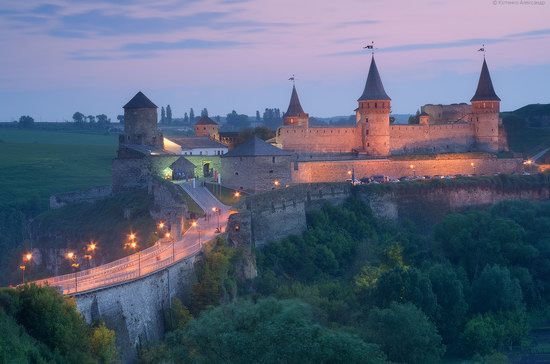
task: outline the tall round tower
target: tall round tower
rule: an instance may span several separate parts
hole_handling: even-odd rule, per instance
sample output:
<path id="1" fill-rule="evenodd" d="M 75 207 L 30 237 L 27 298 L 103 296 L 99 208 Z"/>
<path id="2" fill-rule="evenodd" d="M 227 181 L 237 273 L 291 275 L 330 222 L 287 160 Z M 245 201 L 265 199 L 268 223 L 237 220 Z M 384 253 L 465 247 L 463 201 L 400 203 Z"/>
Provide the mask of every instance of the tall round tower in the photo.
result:
<path id="1" fill-rule="evenodd" d="M 298 126 L 308 128 L 309 120 L 309 114 L 305 113 L 300 103 L 295 86 L 293 84 L 293 87 L 290 102 L 287 110 L 284 116 L 283 124 L 286 126 Z"/>
<path id="2" fill-rule="evenodd" d="M 480 76 L 476 92 L 471 100 L 472 104 L 473 120 L 475 127 L 476 145 L 478 150 L 489 152 L 498 152 L 499 146 L 499 121 L 500 103 L 501 99 L 495 93 L 486 60 L 484 59 Z"/>
<path id="3" fill-rule="evenodd" d="M 358 108 L 356 109 L 357 123 L 357 132 L 358 138 L 357 143 L 362 150 L 371 155 L 376 156 L 386 156 L 390 154 L 390 126 L 389 119 L 391 104 L 391 99 L 385 92 L 373 55 L 372 57 L 366 84 L 362 95 L 358 100 Z"/>
<path id="4" fill-rule="evenodd" d="M 124 134 L 120 135 L 119 140 L 119 144 L 144 145 L 163 149 L 164 145 L 163 136 L 157 126 L 157 122 L 158 116 L 157 111 L 158 107 L 140 91 L 124 106 Z"/>

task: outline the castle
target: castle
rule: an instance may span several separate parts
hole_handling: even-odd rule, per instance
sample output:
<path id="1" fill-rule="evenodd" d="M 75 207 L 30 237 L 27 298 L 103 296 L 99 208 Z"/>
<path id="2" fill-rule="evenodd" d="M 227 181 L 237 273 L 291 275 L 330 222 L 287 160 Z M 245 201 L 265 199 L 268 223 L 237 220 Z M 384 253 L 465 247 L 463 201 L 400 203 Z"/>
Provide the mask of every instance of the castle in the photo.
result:
<path id="1" fill-rule="evenodd" d="M 364 90 L 358 100 L 355 125 L 340 127 L 318 127 L 309 125 L 309 114 L 303 111 L 295 86 L 293 86 L 289 105 L 283 121 L 283 126 L 278 129 L 272 143 L 287 153 L 277 153 L 275 149 L 255 146 L 237 147 L 222 158 L 222 183 L 231 188 L 253 191 L 267 190 L 295 183 L 330 182 L 344 181 L 354 176 L 358 178 L 376 175 L 383 175 L 391 177 L 473 174 L 522 173 L 522 158 L 503 157 L 499 152 L 508 151 L 506 137 L 499 114 L 501 101 L 494 89 L 487 64 L 484 59 L 476 91 L 469 104 L 435 105 L 424 105 L 417 124 L 400 125 L 390 124 L 391 99 L 385 91 L 373 54 Z M 254 178 L 243 178 L 251 166 L 255 166 Z M 256 157 L 252 150 L 262 150 Z M 256 144 L 264 143 L 257 139 Z"/>
<path id="2" fill-rule="evenodd" d="M 358 100 L 355 125 L 340 127 L 320 127 L 310 126 L 309 114 L 303 111 L 294 85 L 282 128 L 277 129 L 275 138 L 269 144 L 257 138 L 231 149 L 236 135 L 220 132 L 217 123 L 204 115 L 195 125 L 196 137 L 167 140 L 157 128 L 157 107 L 140 91 L 125 107 L 125 129 L 119 140 L 118 156 L 113 163 L 113 191 L 149 186 L 153 175 L 183 178 L 197 176 L 211 177 L 213 163 L 219 163 L 215 169 L 221 172 L 221 184 L 233 189 L 254 192 L 278 188 L 297 183 L 328 182 L 345 181 L 353 176 L 357 179 L 374 175 L 382 175 L 390 177 L 471 174 L 521 173 L 523 159 L 506 157 L 501 152 L 507 151 L 506 136 L 499 116 L 500 100 L 494 89 L 487 64 L 484 59 L 476 91 L 469 104 L 435 105 L 424 105 L 417 124 L 399 125 L 390 123 L 391 99 L 385 91 L 373 54 L 364 90 Z"/>
<path id="3" fill-rule="evenodd" d="M 387 157 L 393 155 L 420 153 L 460 153 L 476 151 L 494 153 L 507 150 L 505 138 L 498 138 L 504 133 L 499 117 L 500 99 L 495 93 L 487 64 L 484 58 L 477 89 L 471 100 L 472 104 L 448 105 L 423 105 L 418 124 L 402 125 L 390 124 L 391 99 L 385 91 L 373 54 L 365 87 L 358 101 L 356 112 L 356 125 L 347 127 L 309 127 L 309 114 L 303 111 L 294 85 L 289 106 L 284 118 L 284 126 L 278 129 L 275 142 L 283 149 L 295 152 L 324 153 L 340 153 L 353 152 L 372 157 Z"/>

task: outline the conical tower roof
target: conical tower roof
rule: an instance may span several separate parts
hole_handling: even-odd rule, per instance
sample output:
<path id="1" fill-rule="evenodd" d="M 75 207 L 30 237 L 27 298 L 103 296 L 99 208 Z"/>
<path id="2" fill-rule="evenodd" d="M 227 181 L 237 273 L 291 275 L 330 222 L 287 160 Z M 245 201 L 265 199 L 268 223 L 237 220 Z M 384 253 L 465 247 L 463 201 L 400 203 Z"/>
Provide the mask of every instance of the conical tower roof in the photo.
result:
<path id="1" fill-rule="evenodd" d="M 145 108 L 143 109 L 152 108 L 159 108 L 140 91 L 122 108 L 127 109 L 138 109 Z"/>
<path id="2" fill-rule="evenodd" d="M 480 76 L 476 92 L 471 101 L 502 101 L 495 93 L 488 67 L 485 59 L 484 59 Z"/>
<path id="3" fill-rule="evenodd" d="M 300 103 L 295 86 L 293 84 L 293 87 L 290 102 L 286 114 L 285 112 L 285 117 L 288 116 L 299 116 L 305 114 L 303 109 Z"/>
<path id="4" fill-rule="evenodd" d="M 365 87 L 363 93 L 357 101 L 372 100 L 392 100 L 386 93 L 383 86 L 375 61 L 374 56 L 372 56 L 371 62 L 367 79 Z"/>

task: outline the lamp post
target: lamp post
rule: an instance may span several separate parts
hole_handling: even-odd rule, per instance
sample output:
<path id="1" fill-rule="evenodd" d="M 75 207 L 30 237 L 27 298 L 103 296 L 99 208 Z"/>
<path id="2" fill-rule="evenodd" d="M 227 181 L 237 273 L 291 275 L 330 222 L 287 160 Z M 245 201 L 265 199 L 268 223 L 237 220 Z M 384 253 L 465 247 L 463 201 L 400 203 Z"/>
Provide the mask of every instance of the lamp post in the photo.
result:
<path id="1" fill-rule="evenodd" d="M 82 257 L 88 261 L 88 267 L 91 268 L 91 261 L 95 252 L 97 248 L 97 244 L 95 242 L 91 241 L 86 247 L 87 254 L 86 254 Z"/>
<path id="2" fill-rule="evenodd" d="M 475 174 L 475 166 L 474 162 L 471 162 L 470 164 L 473 170 L 473 173 L 471 174 Z"/>
<path id="3" fill-rule="evenodd" d="M 193 227 L 197 228 L 198 234 L 198 238 L 199 248 L 201 249 L 200 231 L 200 227 L 199 229 L 197 221 L 193 221 L 192 223 L 192 227 Z"/>
<path id="4" fill-rule="evenodd" d="M 409 166 L 413 174 L 413 177 L 416 177 L 416 172 L 414 168 L 414 165 L 412 164 Z"/>
<path id="5" fill-rule="evenodd" d="M 22 284 L 26 283 L 25 282 L 25 272 L 27 268 L 26 264 L 28 263 L 30 268 L 30 266 L 33 256 L 32 257 L 32 253 L 28 252 L 23 255 L 23 264 L 19 266 L 20 269 L 22 273 Z"/>
<path id="6" fill-rule="evenodd" d="M 220 223 L 220 219 L 221 209 L 217 207 L 213 207 L 212 210 L 217 216 L 217 226 L 216 231 L 217 233 L 221 232 Z"/>
<path id="7" fill-rule="evenodd" d="M 78 285 L 77 270 L 80 265 L 77 261 L 77 255 L 73 252 L 69 251 L 66 256 L 66 257 L 71 263 L 71 267 L 73 268 L 74 272 L 75 289 L 75 293 L 78 292 Z"/>

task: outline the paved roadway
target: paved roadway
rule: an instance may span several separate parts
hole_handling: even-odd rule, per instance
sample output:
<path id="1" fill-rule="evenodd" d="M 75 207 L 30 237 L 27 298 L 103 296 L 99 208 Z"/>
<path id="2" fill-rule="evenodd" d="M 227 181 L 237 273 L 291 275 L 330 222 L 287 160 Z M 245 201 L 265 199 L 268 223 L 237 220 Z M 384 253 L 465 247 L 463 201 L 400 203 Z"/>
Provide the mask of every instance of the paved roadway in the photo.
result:
<path id="1" fill-rule="evenodd" d="M 220 209 L 219 222 L 222 232 L 226 226 L 230 208 L 219 201 L 204 187 L 194 187 L 184 181 L 176 183 L 185 190 L 210 217 L 197 219 L 197 226 L 189 228 L 183 235 L 182 240 L 172 241 L 163 238 L 153 246 L 124 258 L 96 267 L 74 273 L 44 279 L 33 282 L 40 285 L 46 284 L 57 287 L 65 294 L 72 294 L 99 289 L 133 280 L 160 270 L 176 262 L 197 254 L 201 251 L 203 243 L 212 240 L 218 233 L 218 218 L 212 210 L 213 206 Z"/>

